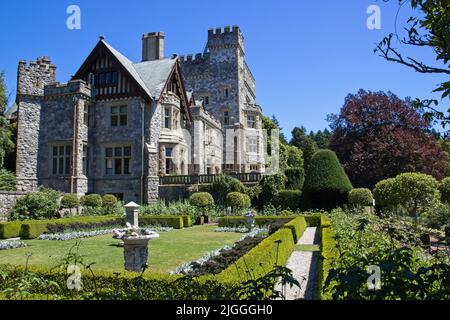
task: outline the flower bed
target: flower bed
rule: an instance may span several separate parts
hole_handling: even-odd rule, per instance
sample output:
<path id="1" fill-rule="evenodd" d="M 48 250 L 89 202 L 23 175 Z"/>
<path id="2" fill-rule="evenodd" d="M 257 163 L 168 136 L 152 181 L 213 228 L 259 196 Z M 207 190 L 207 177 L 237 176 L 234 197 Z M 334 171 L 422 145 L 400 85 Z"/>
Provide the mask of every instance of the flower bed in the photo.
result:
<path id="1" fill-rule="evenodd" d="M 20 241 L 14 241 L 6 240 L 4 241 L 0 241 L 0 250 L 6 250 L 19 248 L 27 246 L 26 245 L 24 242 Z"/>

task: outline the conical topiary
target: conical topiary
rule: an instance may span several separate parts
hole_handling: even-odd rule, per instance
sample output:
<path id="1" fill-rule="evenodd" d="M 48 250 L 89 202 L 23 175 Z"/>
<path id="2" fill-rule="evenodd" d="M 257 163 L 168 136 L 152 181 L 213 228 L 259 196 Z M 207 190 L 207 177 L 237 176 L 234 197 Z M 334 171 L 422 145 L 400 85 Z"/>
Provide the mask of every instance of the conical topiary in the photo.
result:
<path id="1" fill-rule="evenodd" d="M 314 154 L 307 172 L 304 187 L 304 195 L 306 203 L 308 203 L 311 208 L 326 209 L 331 209 L 346 203 L 349 191 L 353 188 L 351 183 L 336 155 L 333 151 L 325 149 L 326 150 L 320 150 Z"/>

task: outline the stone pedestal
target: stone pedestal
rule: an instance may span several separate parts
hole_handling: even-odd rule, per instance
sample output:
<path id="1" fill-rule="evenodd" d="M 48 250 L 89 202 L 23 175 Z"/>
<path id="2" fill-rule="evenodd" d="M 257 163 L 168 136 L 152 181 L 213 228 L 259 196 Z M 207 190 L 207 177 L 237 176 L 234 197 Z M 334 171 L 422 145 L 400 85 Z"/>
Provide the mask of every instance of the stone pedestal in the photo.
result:
<path id="1" fill-rule="evenodd" d="M 123 240 L 124 244 L 124 248 L 125 270 L 135 272 L 142 272 L 143 269 L 147 264 L 149 252 L 148 247 L 148 243 L 150 239 L 149 237 L 142 237 L 140 238 L 124 238 Z"/>
<path id="2" fill-rule="evenodd" d="M 255 214 L 251 212 L 247 212 L 249 213 L 246 213 L 244 217 L 245 217 L 245 225 L 249 232 L 255 227 Z"/>
<path id="3" fill-rule="evenodd" d="M 140 206 L 137 204 L 133 202 L 129 203 L 130 204 L 125 205 L 126 213 L 126 222 L 131 224 L 132 226 L 139 227 L 138 218 L 139 210 Z"/>

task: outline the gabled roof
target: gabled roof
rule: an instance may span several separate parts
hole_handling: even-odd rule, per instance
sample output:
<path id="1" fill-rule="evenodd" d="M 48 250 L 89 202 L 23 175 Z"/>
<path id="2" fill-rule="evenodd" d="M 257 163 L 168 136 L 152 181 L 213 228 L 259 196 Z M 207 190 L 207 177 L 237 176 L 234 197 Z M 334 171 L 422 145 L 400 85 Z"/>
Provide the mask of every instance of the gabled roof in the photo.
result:
<path id="1" fill-rule="evenodd" d="M 163 92 L 164 88 L 176 65 L 177 58 L 171 59 L 165 59 L 136 63 L 134 63 L 110 45 L 102 38 L 101 39 L 75 75 L 73 79 L 81 78 L 83 73 L 89 66 L 91 62 L 95 57 L 97 51 L 102 47 L 108 51 L 136 83 L 145 94 L 152 100 L 158 100 Z"/>
<path id="2" fill-rule="evenodd" d="M 167 81 L 175 67 L 177 59 L 163 59 L 157 60 L 149 61 L 138 63 L 133 64 L 133 67 L 146 87 L 156 99 L 159 99 L 166 85 Z"/>

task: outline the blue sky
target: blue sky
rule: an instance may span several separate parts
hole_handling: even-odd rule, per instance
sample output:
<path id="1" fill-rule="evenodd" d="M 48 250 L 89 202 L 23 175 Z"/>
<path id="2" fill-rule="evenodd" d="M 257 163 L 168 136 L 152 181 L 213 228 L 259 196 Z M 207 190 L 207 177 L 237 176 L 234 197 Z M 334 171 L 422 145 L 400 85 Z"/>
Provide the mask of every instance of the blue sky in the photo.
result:
<path id="1" fill-rule="evenodd" d="M 357 92 L 360 87 L 369 90 L 389 90 L 401 97 L 437 98 L 431 92 L 445 77 L 437 75 L 421 75 L 405 67 L 387 62 L 373 53 L 374 46 L 387 34 L 394 31 L 394 23 L 397 10 L 397 0 L 386 3 L 374 0 L 328 0 L 318 1 L 294 0 L 260 1 L 246 0 L 206 1 L 178 1 L 130 0 L 126 1 L 88 0 L 31 0 L 16 1 L 2 1 L 0 5 L 0 36 L 3 41 L 0 53 L 0 69 L 6 72 L 8 89 L 15 92 L 17 63 L 21 59 L 32 60 L 39 56 L 50 56 L 57 66 L 58 81 L 65 82 L 78 68 L 97 42 L 99 35 L 104 35 L 108 42 L 132 60 L 139 61 L 141 56 L 141 37 L 143 33 L 163 30 L 166 34 L 166 55 L 196 53 L 204 50 L 208 28 L 230 25 L 240 25 L 246 40 L 246 59 L 257 81 L 257 95 L 266 115 L 276 115 L 286 133 L 290 134 L 293 127 L 303 125 L 309 130 L 318 130 L 327 127 L 326 114 L 338 113 L 347 94 Z M 370 30 L 366 27 L 367 7 L 375 3 L 381 7 L 382 30 Z M 70 30 L 66 29 L 67 7 L 74 4 L 81 8 L 81 30 Z M 422 50 L 415 52 L 427 62 L 433 62 L 433 54 Z M 407 6 L 399 14 L 399 30 L 409 14 Z"/>

